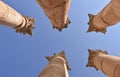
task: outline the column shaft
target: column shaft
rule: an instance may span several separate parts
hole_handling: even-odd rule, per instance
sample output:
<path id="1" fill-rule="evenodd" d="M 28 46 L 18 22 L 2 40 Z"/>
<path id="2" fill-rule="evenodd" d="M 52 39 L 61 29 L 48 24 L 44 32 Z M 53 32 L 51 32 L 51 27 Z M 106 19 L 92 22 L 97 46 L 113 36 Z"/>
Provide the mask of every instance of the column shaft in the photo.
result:
<path id="1" fill-rule="evenodd" d="M 35 20 L 27 16 L 23 16 L 15 10 L 9 6 L 5 3 L 0 0 L 0 24 L 8 26 L 12 28 L 15 28 L 17 33 L 18 32 L 25 34 L 26 33 L 27 33 L 31 35 L 32 35 L 32 29 L 34 28 L 34 24 L 33 26 Z"/>
<path id="2" fill-rule="evenodd" d="M 59 54 L 57 54 L 53 56 L 45 57 L 48 59 L 49 63 L 48 64 L 39 75 L 38 77 L 69 77 L 68 72 L 69 68 L 68 70 L 68 65 L 66 61 L 66 58 L 61 55 L 61 53 Z M 62 53 L 63 53 L 63 52 L 62 51 Z"/>
<path id="3" fill-rule="evenodd" d="M 118 64 L 119 66 L 120 62 L 120 57 L 112 56 L 101 54 L 101 55 L 94 57 L 93 62 L 94 60 L 94 65 L 95 63 L 96 67 L 98 67 L 98 69 L 99 69 L 105 74 L 111 77 L 114 77 L 116 68 Z M 119 68 L 119 70 L 120 70 L 120 69 Z M 120 75 L 119 74 L 119 76 L 120 76 Z"/>

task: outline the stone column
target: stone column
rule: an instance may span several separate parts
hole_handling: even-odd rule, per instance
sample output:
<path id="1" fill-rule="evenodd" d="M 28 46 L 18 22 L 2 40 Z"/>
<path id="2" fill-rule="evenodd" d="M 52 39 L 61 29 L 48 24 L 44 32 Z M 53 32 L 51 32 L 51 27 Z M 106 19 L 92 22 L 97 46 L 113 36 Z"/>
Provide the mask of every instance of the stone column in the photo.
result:
<path id="1" fill-rule="evenodd" d="M 89 18 L 90 18 L 88 23 L 89 27 L 88 31 L 86 32 L 91 32 L 92 31 L 105 33 L 106 32 L 106 28 L 113 25 L 118 24 L 116 23 L 120 22 L 120 1 L 118 0 L 113 0 L 104 8 L 103 9 L 103 10 L 96 15 L 90 14 L 88 14 Z"/>
<path id="2" fill-rule="evenodd" d="M 69 77 L 68 73 L 68 69 L 69 70 L 71 69 L 69 68 L 67 60 L 65 56 L 65 52 L 63 50 L 62 52 L 58 54 L 54 54 L 53 56 L 46 56 L 46 57 L 49 62 L 42 72 L 40 73 L 38 77 Z"/>
<path id="3" fill-rule="evenodd" d="M 35 20 L 27 16 L 23 16 L 15 10 L 9 6 L 5 3 L 0 0 L 0 24 L 8 26 L 17 30 L 15 31 L 18 32 L 25 34 L 27 33 L 31 35 L 32 35 L 32 31 L 34 27 L 34 24 Z"/>
<path id="4" fill-rule="evenodd" d="M 120 57 L 114 56 L 107 55 L 109 54 L 105 51 L 99 50 L 89 50 L 91 49 L 88 50 L 89 52 L 88 64 L 85 66 L 89 67 L 93 67 L 97 69 L 95 70 L 100 70 L 105 74 L 110 77 L 120 77 Z"/>
<path id="5" fill-rule="evenodd" d="M 70 0 L 37 0 L 37 1 L 47 16 L 50 20 L 53 26 L 53 28 L 56 28 L 60 31 L 64 28 L 68 27 L 67 26 L 70 22 L 70 20 L 68 18 L 68 13 L 70 5 Z"/>

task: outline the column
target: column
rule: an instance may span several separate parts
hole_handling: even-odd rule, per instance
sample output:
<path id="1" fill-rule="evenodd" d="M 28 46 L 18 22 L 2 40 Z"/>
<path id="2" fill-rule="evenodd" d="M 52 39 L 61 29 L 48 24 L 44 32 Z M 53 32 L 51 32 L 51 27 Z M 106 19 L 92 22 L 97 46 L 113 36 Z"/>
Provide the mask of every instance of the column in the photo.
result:
<path id="1" fill-rule="evenodd" d="M 67 60 L 65 56 L 65 52 L 63 50 L 62 52 L 58 54 L 54 54 L 53 56 L 46 56 L 46 58 L 49 62 L 47 65 L 39 75 L 38 77 L 69 77 L 68 73 L 68 69 L 69 70 L 71 69 L 69 68 Z"/>
<path id="2" fill-rule="evenodd" d="M 67 28 L 67 26 L 70 22 L 70 20 L 68 18 L 68 13 L 70 6 L 70 0 L 37 0 L 38 3 L 41 7 L 45 13 L 46 15 L 50 20 L 53 26 L 53 28 L 57 28 L 60 32 L 63 28 Z"/>
<path id="3" fill-rule="evenodd" d="M 106 28 L 110 26 L 112 26 L 118 23 L 119 21 L 120 23 L 120 4 L 119 6 L 120 2 L 119 0 L 112 0 L 108 5 L 103 8 L 103 10 L 96 15 L 90 14 L 88 14 L 89 18 L 89 22 L 88 23 L 89 27 L 87 32 L 93 32 L 91 31 L 106 33 Z"/>
<path id="4" fill-rule="evenodd" d="M 93 67 L 97 70 L 100 70 L 105 74 L 110 77 L 120 77 L 120 57 L 108 55 L 109 54 L 105 51 L 99 50 L 89 50 L 91 49 L 88 50 L 89 52 L 88 64 L 85 66 L 89 67 Z"/>
<path id="5" fill-rule="evenodd" d="M 35 19 L 31 18 L 27 16 L 23 16 L 15 10 L 2 1 L 0 0 L 0 24 L 5 25 L 12 28 L 16 29 L 16 32 L 19 32 L 24 34 L 28 33 L 26 34 L 32 35 L 32 30 L 34 29 L 34 25 Z"/>

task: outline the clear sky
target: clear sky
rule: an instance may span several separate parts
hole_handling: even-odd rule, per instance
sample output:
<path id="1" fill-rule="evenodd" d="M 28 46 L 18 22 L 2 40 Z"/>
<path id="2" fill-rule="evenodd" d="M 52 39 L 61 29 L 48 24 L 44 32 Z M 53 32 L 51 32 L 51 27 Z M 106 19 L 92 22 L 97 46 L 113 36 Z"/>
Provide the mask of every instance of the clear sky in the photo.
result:
<path id="1" fill-rule="evenodd" d="M 1 25 L 0 26 L 0 77 L 37 77 L 40 72 L 44 69 L 48 62 L 45 58 L 45 56 L 53 55 L 54 51 L 56 53 L 62 52 L 60 51 L 64 50 L 66 51 L 66 56 L 68 60 L 70 68 L 73 70 L 69 71 L 69 73 L 70 77 L 108 77 L 101 72 L 102 71 L 97 71 L 93 68 L 87 68 L 85 67 L 87 63 L 88 59 L 88 49 L 99 49 L 106 50 L 111 55 L 120 56 L 120 28 L 120 24 L 110 27 L 107 28 L 107 30 L 106 34 L 92 32 L 88 33 L 86 32 L 88 28 L 87 22 L 89 21 L 88 14 L 88 13 L 95 14 L 96 14 L 102 10 L 110 1 L 111 0 L 72 0 L 71 3 L 69 14 L 69 19 L 71 20 L 71 24 L 69 25 L 67 29 L 63 29 L 62 33 L 55 29 L 52 29 L 52 25 L 48 19 L 45 15 L 43 11 L 40 7 L 35 0 L 2 0 L 12 7 L 18 11 L 22 14 L 28 16 L 32 16 L 30 17 L 36 18 L 35 28 L 33 31 L 33 36 L 18 34 L 20 33 L 15 33 L 15 30 L 5 26 Z"/>

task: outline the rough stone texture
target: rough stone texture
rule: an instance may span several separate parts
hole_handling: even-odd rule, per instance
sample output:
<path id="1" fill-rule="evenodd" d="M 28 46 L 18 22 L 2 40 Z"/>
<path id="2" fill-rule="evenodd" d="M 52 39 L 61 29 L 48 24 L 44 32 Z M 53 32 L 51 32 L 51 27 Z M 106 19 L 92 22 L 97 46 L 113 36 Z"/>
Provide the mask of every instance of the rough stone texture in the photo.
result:
<path id="1" fill-rule="evenodd" d="M 0 24 L 8 26 L 13 28 L 17 30 L 15 31 L 18 32 L 25 34 L 27 33 L 31 35 L 32 35 L 32 31 L 34 27 L 34 24 L 35 20 L 27 16 L 23 16 L 12 8 L 5 3 L 0 0 Z"/>
<path id="2" fill-rule="evenodd" d="M 89 55 L 87 67 L 93 67 L 97 69 L 98 70 L 99 68 L 102 72 L 110 77 L 120 77 L 120 57 L 113 56 L 107 55 L 109 54 L 105 51 L 99 50 L 90 50 L 89 48 Z"/>
<path id="3" fill-rule="evenodd" d="M 44 69 L 39 75 L 38 77 L 69 77 L 68 73 L 68 69 L 69 71 L 70 69 L 68 65 L 67 60 L 65 57 L 65 52 L 63 51 L 59 54 L 55 54 L 52 56 L 46 56 L 46 57 L 49 62 L 48 64 Z"/>
<path id="4" fill-rule="evenodd" d="M 68 27 L 67 26 L 70 22 L 70 20 L 68 18 L 68 13 L 70 5 L 70 0 L 37 0 L 37 1 L 42 8 L 45 13 L 50 20 L 53 26 L 53 28 L 56 28 L 60 31 L 64 28 Z"/>
<path id="5" fill-rule="evenodd" d="M 109 26 L 110 26 L 114 25 L 120 21 L 120 0 L 112 0 L 103 10 L 96 15 L 88 14 L 88 15 L 90 19 L 88 23 L 89 24 L 89 28 L 87 32 L 91 32 L 92 31 L 105 33 L 106 32 L 106 28 Z"/>

